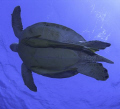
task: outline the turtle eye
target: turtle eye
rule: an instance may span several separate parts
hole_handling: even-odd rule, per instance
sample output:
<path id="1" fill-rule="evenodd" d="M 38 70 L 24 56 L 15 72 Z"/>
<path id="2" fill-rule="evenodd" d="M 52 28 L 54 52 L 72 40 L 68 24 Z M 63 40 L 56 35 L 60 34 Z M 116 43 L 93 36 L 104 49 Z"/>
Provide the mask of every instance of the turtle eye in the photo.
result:
<path id="1" fill-rule="evenodd" d="M 108 72 L 107 69 L 104 69 L 105 72 Z"/>
<path id="2" fill-rule="evenodd" d="M 47 23 L 46 26 L 49 26 Z"/>
<path id="3" fill-rule="evenodd" d="M 101 65 L 103 64 L 99 63 L 100 66 L 103 66 Z"/>
<path id="4" fill-rule="evenodd" d="M 109 76 L 105 76 L 106 80 Z"/>

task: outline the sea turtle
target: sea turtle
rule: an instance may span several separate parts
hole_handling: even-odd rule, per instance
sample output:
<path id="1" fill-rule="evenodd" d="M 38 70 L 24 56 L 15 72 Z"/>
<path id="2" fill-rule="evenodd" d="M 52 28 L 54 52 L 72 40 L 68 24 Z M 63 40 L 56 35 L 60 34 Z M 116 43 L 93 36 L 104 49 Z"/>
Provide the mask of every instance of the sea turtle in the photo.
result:
<path id="1" fill-rule="evenodd" d="M 14 43 L 10 45 L 11 50 L 18 53 L 23 62 L 21 67 L 21 71 L 24 83 L 29 89 L 33 91 L 37 91 L 37 87 L 35 86 L 34 81 L 32 75 L 32 71 L 38 74 L 49 77 L 54 78 L 65 78 L 73 76 L 79 73 L 92 77 L 98 80 L 105 80 L 109 77 L 107 71 L 102 65 L 101 63 L 96 63 L 99 61 L 103 62 L 114 63 L 113 62 L 95 53 L 95 51 L 99 50 L 100 49 L 105 49 L 105 48 L 110 46 L 110 44 L 105 42 L 97 41 L 87 41 L 80 35 L 73 30 L 64 26 L 58 24 L 52 23 L 43 22 L 37 23 L 31 26 L 30 26 L 23 30 L 23 28 L 20 15 L 21 11 L 20 6 L 16 6 L 12 14 L 12 25 L 15 36 L 19 39 L 19 43 Z"/>

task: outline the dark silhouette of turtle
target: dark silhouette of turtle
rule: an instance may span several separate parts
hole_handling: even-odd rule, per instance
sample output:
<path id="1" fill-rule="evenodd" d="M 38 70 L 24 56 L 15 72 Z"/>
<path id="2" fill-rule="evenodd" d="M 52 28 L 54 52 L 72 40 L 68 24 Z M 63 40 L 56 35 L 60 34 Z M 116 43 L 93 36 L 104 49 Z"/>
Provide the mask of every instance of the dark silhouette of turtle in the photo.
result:
<path id="1" fill-rule="evenodd" d="M 33 91 L 37 91 L 37 88 L 34 83 L 32 75 L 32 71 L 38 74 L 49 77 L 54 78 L 65 78 L 73 76 L 79 73 L 92 77 L 98 80 L 105 80 L 109 77 L 108 74 L 107 70 L 103 67 L 101 63 L 96 63 L 100 61 L 102 62 L 113 63 L 113 62 L 95 53 L 95 51 L 97 51 L 100 49 L 105 49 L 105 48 L 110 46 L 110 44 L 105 42 L 97 41 L 87 41 L 80 35 L 71 29 L 61 25 L 52 23 L 43 22 L 37 23 L 31 26 L 30 26 L 23 30 L 20 13 L 21 11 L 20 6 L 16 6 L 14 10 L 12 16 L 12 25 L 15 36 L 19 39 L 19 43 L 14 43 L 10 45 L 11 50 L 18 53 L 23 62 L 21 68 L 22 76 L 25 84 L 29 89 Z"/>

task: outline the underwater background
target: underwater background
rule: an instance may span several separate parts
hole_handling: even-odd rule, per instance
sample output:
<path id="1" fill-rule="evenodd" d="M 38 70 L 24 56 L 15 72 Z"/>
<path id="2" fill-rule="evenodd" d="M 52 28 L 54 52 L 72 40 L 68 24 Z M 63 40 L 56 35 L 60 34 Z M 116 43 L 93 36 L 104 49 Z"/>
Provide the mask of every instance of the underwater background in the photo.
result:
<path id="1" fill-rule="evenodd" d="M 0 109 L 120 109 L 120 49 L 120 0 L 33 0 L 0 0 Z M 18 42 L 18 40 L 15 36 L 11 24 L 11 15 L 14 9 L 17 5 L 21 6 L 21 14 L 23 25 L 23 29 L 35 23 L 40 22 L 50 22 L 60 24 L 68 27 L 74 30 L 78 33 L 82 35 L 87 41 L 94 40 L 98 40 L 107 42 L 112 44 L 111 46 L 105 49 L 98 52 L 97 53 L 115 62 L 113 64 L 103 63 L 104 67 L 108 69 L 109 77 L 106 81 L 98 81 L 93 78 L 80 74 L 74 76 L 69 78 L 61 79 L 54 79 L 46 77 L 33 73 L 34 80 L 38 90 L 37 92 L 33 92 L 28 89 L 24 84 L 21 74 L 21 67 L 22 61 L 17 53 L 10 51 L 9 45 L 15 42 Z"/>

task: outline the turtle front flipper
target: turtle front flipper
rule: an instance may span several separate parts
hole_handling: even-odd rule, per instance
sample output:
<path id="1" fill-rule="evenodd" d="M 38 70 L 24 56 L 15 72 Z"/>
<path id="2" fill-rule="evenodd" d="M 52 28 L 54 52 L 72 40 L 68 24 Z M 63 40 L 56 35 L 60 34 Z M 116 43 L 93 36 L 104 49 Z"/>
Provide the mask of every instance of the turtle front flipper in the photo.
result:
<path id="1" fill-rule="evenodd" d="M 67 43 L 61 42 L 50 40 L 39 38 L 42 36 L 37 35 L 39 36 L 35 36 L 28 38 L 23 39 L 22 42 L 26 45 L 37 48 L 42 47 L 47 47 L 60 48 L 64 48 L 76 50 L 86 50 L 90 49 L 89 50 L 91 49 L 93 51 L 99 51 L 101 49 L 105 49 L 105 48 L 110 46 L 111 44 L 109 43 L 96 40 L 92 41 L 79 41 L 79 43 Z"/>
<path id="2" fill-rule="evenodd" d="M 105 49 L 105 48 L 110 46 L 112 44 L 109 43 L 96 40 L 92 40 L 94 41 L 79 41 L 79 44 L 87 47 L 91 48 L 92 50 L 99 51 L 99 49 Z"/>
<path id="3" fill-rule="evenodd" d="M 82 74 L 95 78 L 95 79 L 104 81 L 104 80 L 108 79 L 109 75 L 108 74 L 107 69 L 104 68 L 101 63 L 87 63 L 85 64 L 79 64 L 78 70 L 77 71 Z"/>
<path id="4" fill-rule="evenodd" d="M 21 20 L 21 14 L 20 16 L 21 11 L 20 6 L 16 6 L 18 7 L 15 7 L 13 12 L 12 15 L 12 25 L 15 36 L 19 38 L 19 34 L 23 29 L 23 28 Z"/>
<path id="5" fill-rule="evenodd" d="M 37 87 L 35 86 L 32 74 L 32 71 L 28 69 L 27 68 L 24 64 L 24 62 L 21 67 L 21 71 L 23 79 L 24 82 L 27 87 L 31 90 L 37 92 Z"/>
<path id="6" fill-rule="evenodd" d="M 38 37 L 40 36 L 33 36 L 35 37 L 26 38 L 22 39 L 21 42 L 26 45 L 31 47 L 38 48 L 58 48 L 69 49 L 79 51 L 83 51 L 90 55 L 95 55 L 95 54 L 92 50 L 85 46 L 77 44 L 67 43 L 55 41 L 41 38 Z"/>
<path id="7" fill-rule="evenodd" d="M 21 40 L 21 43 L 26 44 L 24 45 L 36 48 L 58 48 L 69 49 L 79 51 L 81 51 L 85 53 L 90 56 L 93 56 L 95 61 L 100 61 L 110 63 L 114 63 L 112 61 L 101 56 L 96 54 L 93 49 L 90 48 L 82 45 L 77 44 L 65 43 L 56 41 L 50 40 L 39 38 L 39 36 L 34 36 L 36 37 L 25 38 Z"/>

